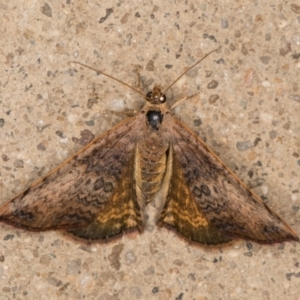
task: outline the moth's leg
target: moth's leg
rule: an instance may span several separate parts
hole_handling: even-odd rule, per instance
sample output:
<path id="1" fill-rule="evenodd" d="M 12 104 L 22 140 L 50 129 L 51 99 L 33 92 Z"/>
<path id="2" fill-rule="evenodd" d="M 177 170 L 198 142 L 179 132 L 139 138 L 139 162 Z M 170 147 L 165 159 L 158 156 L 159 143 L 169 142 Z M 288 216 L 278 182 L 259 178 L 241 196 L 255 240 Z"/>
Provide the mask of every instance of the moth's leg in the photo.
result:
<path id="1" fill-rule="evenodd" d="M 141 78 L 140 72 L 141 66 L 137 65 L 135 65 L 133 71 L 137 76 L 136 88 L 141 91 L 142 91 L 143 83 L 142 79 Z"/>
<path id="2" fill-rule="evenodd" d="M 176 101 L 170 108 L 171 109 L 173 109 L 174 108 L 182 102 L 186 100 L 187 99 L 189 98 L 186 96 L 185 97 L 181 99 Z"/>
<path id="3" fill-rule="evenodd" d="M 142 93 L 149 88 L 148 87 L 148 86 L 143 79 L 143 78 L 140 73 L 140 72 L 142 69 L 143 68 L 139 65 L 135 65 L 133 71 L 137 76 L 137 81 L 135 86 L 137 90 L 141 92 Z"/>
<path id="4" fill-rule="evenodd" d="M 190 96 L 186 96 L 183 98 L 177 101 L 172 105 L 170 109 L 173 109 L 174 108 L 182 102 L 184 101 L 192 98 L 196 95 L 198 95 L 198 93 L 196 93 Z"/>
<path id="5" fill-rule="evenodd" d="M 131 109 L 125 109 L 125 110 L 120 112 L 116 111 L 106 110 L 102 110 L 101 109 L 100 114 L 112 114 L 118 116 L 132 117 L 136 116 L 139 112 L 137 110 Z"/>
<path id="6" fill-rule="evenodd" d="M 174 108 L 182 102 L 184 101 L 192 98 L 196 95 L 198 95 L 198 93 L 196 93 L 190 96 L 186 96 L 183 98 L 177 101 L 172 105 L 170 109 L 173 109 Z"/>

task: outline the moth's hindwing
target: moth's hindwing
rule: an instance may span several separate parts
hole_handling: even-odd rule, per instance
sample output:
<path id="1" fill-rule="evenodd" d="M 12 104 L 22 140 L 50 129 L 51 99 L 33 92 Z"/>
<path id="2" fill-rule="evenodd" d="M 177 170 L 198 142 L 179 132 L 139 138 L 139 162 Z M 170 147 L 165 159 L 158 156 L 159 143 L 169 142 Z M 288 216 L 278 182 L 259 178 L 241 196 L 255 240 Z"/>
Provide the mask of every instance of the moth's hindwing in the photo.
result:
<path id="1" fill-rule="evenodd" d="M 207 219 L 198 206 L 193 195 L 188 186 L 185 178 L 183 174 L 183 167 L 180 165 L 176 156 L 173 155 L 171 178 L 169 185 L 167 197 L 165 204 L 158 221 L 159 224 L 166 225 L 171 227 L 187 238 L 203 244 L 217 244 L 229 241 L 230 238 L 222 235 Z"/>
<path id="2" fill-rule="evenodd" d="M 112 197 L 107 201 L 102 209 L 98 213 L 97 217 L 90 223 L 82 228 L 78 228 L 68 231 L 82 238 L 94 240 L 97 239 L 103 239 L 114 236 L 130 229 L 137 228 L 142 229 L 143 223 L 143 217 L 142 212 L 136 197 L 136 187 L 134 179 L 134 155 L 132 155 L 123 173 L 120 181 L 115 189 L 114 189 Z"/>

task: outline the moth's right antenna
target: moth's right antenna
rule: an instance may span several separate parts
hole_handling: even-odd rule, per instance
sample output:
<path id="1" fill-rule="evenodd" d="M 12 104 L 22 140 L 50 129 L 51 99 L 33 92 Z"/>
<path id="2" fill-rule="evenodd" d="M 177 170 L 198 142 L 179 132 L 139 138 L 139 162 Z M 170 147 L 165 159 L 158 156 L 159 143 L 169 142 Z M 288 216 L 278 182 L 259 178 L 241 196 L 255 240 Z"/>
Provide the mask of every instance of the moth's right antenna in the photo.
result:
<path id="1" fill-rule="evenodd" d="M 190 67 L 185 71 L 174 81 L 167 87 L 163 93 L 164 94 L 166 93 L 168 89 L 169 89 L 184 75 L 198 64 L 208 56 L 212 53 L 218 51 L 221 47 L 220 45 L 218 48 L 213 50 L 206 54 L 199 60 Z"/>

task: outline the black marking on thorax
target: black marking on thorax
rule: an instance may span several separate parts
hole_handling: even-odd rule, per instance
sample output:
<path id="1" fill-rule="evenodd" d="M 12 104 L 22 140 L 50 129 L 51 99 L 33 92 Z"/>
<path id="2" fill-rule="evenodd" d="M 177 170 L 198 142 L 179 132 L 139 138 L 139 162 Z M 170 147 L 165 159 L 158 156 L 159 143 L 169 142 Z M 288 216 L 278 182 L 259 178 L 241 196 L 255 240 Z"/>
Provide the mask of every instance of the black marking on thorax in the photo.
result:
<path id="1" fill-rule="evenodd" d="M 155 111 L 149 110 L 146 115 L 147 119 L 147 121 L 150 126 L 153 130 L 159 130 L 159 128 L 163 120 L 163 114 L 159 111 Z"/>

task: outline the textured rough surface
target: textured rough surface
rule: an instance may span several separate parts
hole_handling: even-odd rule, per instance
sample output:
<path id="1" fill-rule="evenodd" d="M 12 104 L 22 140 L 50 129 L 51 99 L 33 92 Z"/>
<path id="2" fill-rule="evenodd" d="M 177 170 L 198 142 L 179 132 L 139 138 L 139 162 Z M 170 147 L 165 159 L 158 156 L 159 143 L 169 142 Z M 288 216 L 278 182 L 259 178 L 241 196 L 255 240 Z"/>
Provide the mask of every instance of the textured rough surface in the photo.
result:
<path id="1" fill-rule="evenodd" d="M 221 45 L 221 52 L 212 58 L 207 58 L 197 69 L 183 77 L 166 95 L 174 102 L 186 96 L 195 95 L 175 108 L 175 115 L 197 133 L 244 182 L 299 233 L 300 208 L 299 183 L 300 172 L 299 83 L 299 11 L 297 2 L 220 2 L 208 1 L 165 3 L 161 1 L 146 2 L 116 1 L 101 3 L 86 1 L 45 2 L 33 1 L 12 1 L 0 4 L 2 34 L 0 52 L 1 61 L 0 76 L 0 199 L 3 203 L 22 191 L 82 148 L 72 138 L 80 139 L 80 132 L 87 129 L 97 136 L 119 122 L 123 117 L 106 111 L 139 110 L 144 103 L 138 94 L 87 69 L 67 64 L 71 60 L 77 60 L 105 71 L 134 86 L 139 83 L 134 70 L 141 72 L 145 93 L 152 87 L 154 81 L 164 87 L 205 53 Z M 107 243 L 84 244 L 58 232 L 32 233 L 0 224 L 0 291 L 3 299 L 192 299 L 298 299 L 300 291 L 299 245 L 292 243 L 264 246 L 238 240 L 219 247 L 200 247 L 180 239 L 170 231 L 149 226 L 142 235 L 130 234 Z"/>

